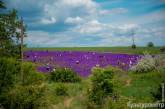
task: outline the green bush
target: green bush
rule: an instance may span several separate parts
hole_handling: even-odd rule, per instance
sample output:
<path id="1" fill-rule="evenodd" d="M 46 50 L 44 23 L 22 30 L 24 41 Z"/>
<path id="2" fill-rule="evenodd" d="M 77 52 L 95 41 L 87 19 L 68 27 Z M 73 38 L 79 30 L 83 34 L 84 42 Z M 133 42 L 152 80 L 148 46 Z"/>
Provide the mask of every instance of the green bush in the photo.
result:
<path id="1" fill-rule="evenodd" d="M 68 87 L 63 84 L 64 83 L 59 83 L 55 88 L 55 94 L 58 96 L 64 96 L 68 95 L 68 91 L 67 93 L 68 90 Z"/>
<path id="2" fill-rule="evenodd" d="M 44 109 L 49 107 L 49 104 L 50 102 L 48 98 L 47 91 L 47 86 L 44 84 L 38 84 L 34 85 L 25 85 L 27 86 L 19 85 L 15 85 L 15 86 L 10 88 L 9 90 L 3 92 L 0 97 L 2 105 L 5 109 Z"/>
<path id="3" fill-rule="evenodd" d="M 0 102 L 2 106 L 6 109 L 40 109 L 44 107 L 46 107 L 44 109 L 48 107 L 49 102 L 47 86 L 46 84 L 45 77 L 42 73 L 37 73 L 35 70 L 34 66 L 30 63 L 28 63 L 24 62 L 22 66 L 24 74 L 24 81 L 22 81 L 22 77 L 20 71 L 21 63 L 16 60 L 11 58 L 7 59 L 8 58 L 3 58 L 1 59 L 0 60 L 0 90 Z"/>
<path id="4" fill-rule="evenodd" d="M 36 72 L 35 68 L 32 63 L 25 62 L 24 64 L 23 62 L 23 73 L 24 73 L 23 77 L 24 79 L 23 84 L 25 85 L 36 84 L 40 84 L 44 82 L 45 82 L 46 78 L 46 77 L 47 76 L 42 73 Z"/>
<path id="5" fill-rule="evenodd" d="M 164 46 L 160 48 L 160 52 L 164 53 L 165 51 L 165 46 Z"/>
<path id="6" fill-rule="evenodd" d="M 92 85 L 90 89 L 88 90 L 89 106 L 92 108 L 91 106 L 93 105 L 93 107 L 95 103 L 96 107 L 98 107 L 102 105 L 105 99 L 106 98 L 112 94 L 113 92 L 113 86 L 112 79 L 114 74 L 114 70 L 110 68 L 102 68 L 96 67 L 92 69 L 91 84 L 92 82 L 91 86 Z"/>
<path id="7" fill-rule="evenodd" d="M 1 58 L 0 61 L 0 94 L 1 92 L 1 91 L 7 88 L 12 86 L 13 84 L 17 83 L 19 78 L 18 76 L 20 75 L 19 72 L 20 67 L 20 63 L 15 60 L 16 59 L 8 58 L 9 59 L 5 58 Z"/>
<path id="8" fill-rule="evenodd" d="M 50 75 L 50 80 L 54 81 L 55 82 L 80 82 L 81 80 L 79 76 L 74 72 L 70 69 L 66 68 L 58 68 L 60 69 L 56 69 L 53 73 L 52 71 Z"/>
<path id="9" fill-rule="evenodd" d="M 149 72 L 156 69 L 156 63 L 157 65 L 156 61 L 157 63 L 156 58 L 154 58 L 150 55 L 149 54 L 145 54 L 142 58 L 142 59 L 139 60 L 137 64 L 138 65 L 133 66 L 130 70 L 134 72 L 141 73 Z"/>

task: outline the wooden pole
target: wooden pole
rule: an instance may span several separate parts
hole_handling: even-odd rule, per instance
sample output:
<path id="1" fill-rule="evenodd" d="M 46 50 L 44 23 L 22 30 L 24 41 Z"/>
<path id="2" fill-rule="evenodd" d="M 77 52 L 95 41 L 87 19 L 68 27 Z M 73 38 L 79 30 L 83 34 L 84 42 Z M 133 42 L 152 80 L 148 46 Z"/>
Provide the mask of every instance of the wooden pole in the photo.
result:
<path id="1" fill-rule="evenodd" d="M 21 23 L 20 27 L 21 31 L 20 36 L 21 34 L 21 46 L 20 44 L 21 48 L 20 47 L 21 54 L 21 77 L 22 83 L 24 83 L 24 79 L 23 68 L 23 42 L 24 34 L 23 23 L 23 19 L 21 17 Z"/>

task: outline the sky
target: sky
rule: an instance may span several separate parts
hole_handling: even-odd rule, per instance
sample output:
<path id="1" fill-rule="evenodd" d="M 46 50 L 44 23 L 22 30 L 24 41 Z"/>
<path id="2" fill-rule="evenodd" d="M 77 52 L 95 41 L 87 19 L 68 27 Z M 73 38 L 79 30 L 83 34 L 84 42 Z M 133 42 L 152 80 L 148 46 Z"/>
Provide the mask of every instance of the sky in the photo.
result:
<path id="1" fill-rule="evenodd" d="M 19 16 L 22 16 L 27 27 L 27 37 L 25 38 L 25 42 L 28 47 L 89 47 L 94 46 L 98 47 L 121 46 L 130 46 L 132 43 L 132 34 L 134 37 L 136 46 L 146 46 L 147 43 L 151 41 L 157 46 L 165 45 L 165 0 L 6 0 L 6 4 L 8 9 L 12 9 L 13 8 L 17 9 Z"/>

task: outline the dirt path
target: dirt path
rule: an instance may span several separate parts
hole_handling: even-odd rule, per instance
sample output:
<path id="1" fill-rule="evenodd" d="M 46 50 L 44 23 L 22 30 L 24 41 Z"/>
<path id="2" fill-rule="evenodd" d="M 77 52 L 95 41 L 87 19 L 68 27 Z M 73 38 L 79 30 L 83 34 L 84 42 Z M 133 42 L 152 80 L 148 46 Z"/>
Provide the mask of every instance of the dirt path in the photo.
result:
<path id="1" fill-rule="evenodd" d="M 73 98 L 66 98 L 68 99 L 64 100 L 64 105 L 66 108 L 70 107 L 71 101 L 72 103 Z"/>

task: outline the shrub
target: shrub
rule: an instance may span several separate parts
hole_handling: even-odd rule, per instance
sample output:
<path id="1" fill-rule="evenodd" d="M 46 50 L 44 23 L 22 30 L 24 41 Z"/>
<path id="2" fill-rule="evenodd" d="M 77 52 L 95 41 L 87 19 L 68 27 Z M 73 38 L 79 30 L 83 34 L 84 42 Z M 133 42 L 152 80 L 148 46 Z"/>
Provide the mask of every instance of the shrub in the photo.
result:
<path id="1" fill-rule="evenodd" d="M 40 84 L 44 82 L 45 82 L 46 78 L 46 77 L 47 76 L 42 73 L 36 72 L 35 68 L 32 63 L 29 63 L 27 62 L 23 64 L 23 70 L 24 76 L 23 74 L 24 78 L 23 84 L 25 85 L 36 84 Z"/>
<path id="2" fill-rule="evenodd" d="M 136 45 L 134 44 L 133 43 L 131 47 L 134 49 L 136 48 Z"/>
<path id="3" fill-rule="evenodd" d="M 12 86 L 13 84 L 17 83 L 19 78 L 18 77 L 19 74 L 20 76 L 19 72 L 20 66 L 19 62 L 18 62 L 14 59 L 10 58 L 6 59 L 8 58 L 1 58 L 0 61 L 0 92 L 4 89 L 5 89 Z"/>
<path id="4" fill-rule="evenodd" d="M 165 52 L 165 46 L 164 46 L 160 48 L 160 52 Z"/>
<path id="5" fill-rule="evenodd" d="M 131 71 L 139 73 L 148 72 L 156 69 L 156 59 L 150 55 L 149 54 L 145 54 L 138 62 L 137 64 L 130 69 Z"/>
<path id="6" fill-rule="evenodd" d="M 34 85 L 25 85 L 27 86 L 19 85 L 14 85 L 16 86 L 9 88 L 11 89 L 4 91 L 6 92 L 3 92 L 0 98 L 1 98 L 1 102 L 4 108 L 5 106 L 5 109 L 42 109 L 42 108 L 44 109 L 49 107 L 49 102 L 50 102 L 48 98 L 47 91 L 47 86 L 44 84 L 38 84 Z"/>
<path id="7" fill-rule="evenodd" d="M 148 42 L 147 47 L 154 47 L 154 46 L 153 42 Z"/>
<path id="8" fill-rule="evenodd" d="M 113 90 L 113 85 L 112 80 L 114 72 L 111 68 L 101 68 L 95 67 L 97 68 L 93 68 L 92 73 L 93 73 L 91 77 L 92 86 L 91 87 L 88 91 L 88 95 L 90 107 L 91 106 L 94 104 L 98 106 L 95 107 L 99 106 L 97 107 L 101 106 L 105 99 L 106 98 L 110 95 L 112 94 Z"/>
<path id="9" fill-rule="evenodd" d="M 57 69 L 55 71 L 51 72 L 50 76 L 50 80 L 54 81 L 55 82 L 80 82 L 81 79 L 80 78 L 77 74 L 70 69 L 66 68 L 61 68 Z"/>
<path id="10" fill-rule="evenodd" d="M 161 101 L 162 99 L 162 85 L 159 85 L 157 89 L 156 90 L 151 92 L 152 95 L 155 101 Z M 163 84 L 163 83 L 162 82 L 162 84 Z"/>
<path id="11" fill-rule="evenodd" d="M 67 93 L 68 89 L 68 87 L 66 86 L 62 83 L 58 84 L 55 88 L 55 94 L 58 96 L 64 96 L 68 95 L 68 91 Z"/>
<path id="12" fill-rule="evenodd" d="M 0 90 L 0 102 L 2 106 L 6 109 L 40 109 L 44 107 L 48 107 L 49 101 L 49 99 L 47 95 L 47 86 L 45 83 L 45 77 L 43 74 L 39 73 L 36 72 L 34 66 L 30 63 L 23 63 L 24 80 L 22 83 L 20 69 L 21 65 L 19 62 L 14 59 L 10 58 L 9 59 L 3 58 L 4 59 L 0 59 Z"/>
<path id="13" fill-rule="evenodd" d="M 157 90 L 153 90 L 152 89 L 151 94 L 155 102 L 158 102 L 164 104 L 163 106 L 162 104 L 159 108 L 158 106 L 158 109 L 164 109 L 165 108 L 165 102 L 163 96 L 165 93 L 163 90 L 164 90 L 164 84 L 165 86 L 164 82 L 165 84 L 165 80 L 163 81 L 162 81 L 161 85 L 157 86 L 159 87 L 155 89 Z"/>

